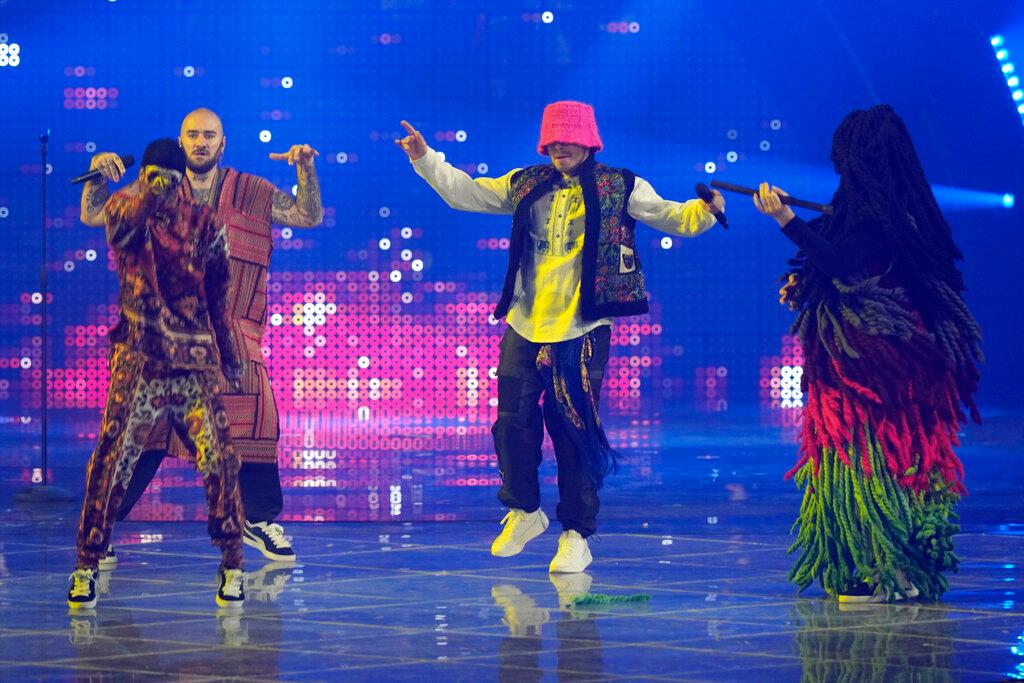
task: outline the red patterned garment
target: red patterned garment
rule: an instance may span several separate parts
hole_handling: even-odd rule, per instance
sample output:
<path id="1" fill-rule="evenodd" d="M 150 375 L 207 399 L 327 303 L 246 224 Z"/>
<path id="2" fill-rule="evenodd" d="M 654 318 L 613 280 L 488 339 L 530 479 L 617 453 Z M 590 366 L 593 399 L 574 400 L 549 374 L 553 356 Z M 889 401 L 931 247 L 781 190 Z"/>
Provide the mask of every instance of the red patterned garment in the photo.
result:
<path id="1" fill-rule="evenodd" d="M 216 220 L 226 226 L 230 266 L 227 299 L 227 320 L 233 335 L 240 341 L 244 366 L 239 391 L 225 387 L 221 399 L 229 418 L 232 441 L 242 463 L 276 463 L 279 434 L 278 413 L 261 347 L 266 327 L 268 274 L 273 246 L 271 227 L 272 199 L 276 188 L 265 179 L 226 168 L 220 170 L 214 189 Z M 148 449 L 167 450 L 175 456 L 187 457 L 188 451 L 166 425 L 155 430 L 149 441 Z M 188 183 L 182 183 L 182 197 L 191 200 L 192 196 Z"/>

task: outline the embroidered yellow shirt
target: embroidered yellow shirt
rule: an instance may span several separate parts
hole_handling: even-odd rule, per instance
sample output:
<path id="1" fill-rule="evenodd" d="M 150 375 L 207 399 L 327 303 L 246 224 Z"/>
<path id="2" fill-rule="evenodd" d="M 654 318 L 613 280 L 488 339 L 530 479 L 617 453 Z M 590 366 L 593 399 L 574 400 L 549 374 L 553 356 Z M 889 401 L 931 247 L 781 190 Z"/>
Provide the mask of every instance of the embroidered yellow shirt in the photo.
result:
<path id="1" fill-rule="evenodd" d="M 514 300 L 507 316 L 508 324 L 521 336 L 535 343 L 554 343 L 578 337 L 599 326 L 611 324 L 612 318 L 583 321 L 580 310 L 580 288 L 582 273 L 582 250 L 585 228 L 585 210 L 580 182 L 573 176 L 563 176 L 553 189 L 535 202 L 531 208 L 531 229 L 516 282 Z M 498 178 L 473 178 L 445 161 L 435 150 L 429 149 L 424 156 L 412 162 L 413 168 L 452 208 L 480 213 L 513 214 L 513 208 L 509 199 L 511 177 L 520 169 L 515 169 Z M 677 236 L 694 237 L 714 226 L 715 219 L 698 198 L 682 203 L 662 199 L 646 181 L 637 177 L 626 208 L 630 216 L 661 231 Z"/>

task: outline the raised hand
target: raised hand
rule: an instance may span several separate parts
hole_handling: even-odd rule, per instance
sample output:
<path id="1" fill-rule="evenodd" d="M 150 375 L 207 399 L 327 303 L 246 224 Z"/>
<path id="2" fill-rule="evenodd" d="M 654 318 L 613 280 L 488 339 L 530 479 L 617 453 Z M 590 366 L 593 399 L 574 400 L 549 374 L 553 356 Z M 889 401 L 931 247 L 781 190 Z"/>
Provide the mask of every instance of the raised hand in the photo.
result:
<path id="1" fill-rule="evenodd" d="M 776 186 L 771 186 L 766 182 L 762 182 L 759 187 L 759 192 L 753 195 L 753 201 L 757 210 L 761 213 L 774 218 L 782 227 L 795 216 L 789 206 L 782 204 L 780 196 L 788 196 L 786 192 Z"/>
<path id="2" fill-rule="evenodd" d="M 92 157 L 90 166 L 90 170 L 98 170 L 104 180 L 117 182 L 122 178 L 125 172 L 125 168 L 120 156 L 114 153 L 106 152 L 101 152 Z"/>
<path id="3" fill-rule="evenodd" d="M 428 147 L 421 133 L 405 120 L 401 120 L 401 124 L 408 134 L 406 137 L 394 141 L 396 145 L 400 146 L 407 155 L 411 161 L 417 160 L 426 154 Z"/>
<path id="4" fill-rule="evenodd" d="M 307 144 L 302 145 L 293 145 L 287 152 L 281 153 L 270 153 L 269 158 L 273 160 L 287 160 L 289 165 L 298 165 L 305 168 L 311 167 L 315 157 L 319 156 L 319 152 Z"/>

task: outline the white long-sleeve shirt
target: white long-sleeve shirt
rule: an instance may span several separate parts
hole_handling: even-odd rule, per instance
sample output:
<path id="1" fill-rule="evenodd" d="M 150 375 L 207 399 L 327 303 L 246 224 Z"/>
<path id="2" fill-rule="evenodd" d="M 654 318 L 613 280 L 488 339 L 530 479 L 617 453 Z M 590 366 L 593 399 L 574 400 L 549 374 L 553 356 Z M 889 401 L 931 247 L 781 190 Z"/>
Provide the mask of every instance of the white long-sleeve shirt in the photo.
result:
<path id="1" fill-rule="evenodd" d="M 580 293 L 582 270 L 582 248 L 585 229 L 585 211 L 581 186 L 576 176 L 563 176 L 553 189 L 533 204 L 529 240 L 516 281 L 514 297 L 507 318 L 509 325 L 524 338 L 537 343 L 554 343 L 578 337 L 599 326 L 611 324 L 611 318 L 583 321 L 580 309 Z M 510 215 L 514 212 L 510 197 L 512 176 L 520 169 L 515 169 L 498 178 L 473 178 L 444 161 L 435 150 L 429 149 L 424 156 L 412 162 L 413 168 L 452 208 L 473 212 Z M 636 220 L 674 236 L 694 237 L 714 226 L 715 219 L 698 198 L 683 203 L 662 199 L 647 181 L 637 177 L 627 205 L 627 213 Z"/>

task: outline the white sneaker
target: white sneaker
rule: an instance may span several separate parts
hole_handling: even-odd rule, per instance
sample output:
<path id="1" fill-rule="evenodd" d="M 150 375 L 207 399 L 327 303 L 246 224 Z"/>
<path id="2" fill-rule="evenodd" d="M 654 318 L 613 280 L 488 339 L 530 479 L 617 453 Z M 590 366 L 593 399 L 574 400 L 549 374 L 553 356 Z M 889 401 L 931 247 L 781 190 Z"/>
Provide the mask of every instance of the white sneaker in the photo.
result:
<path id="1" fill-rule="evenodd" d="M 522 510 L 512 508 L 500 523 L 505 525 L 503 531 L 493 542 L 491 548 L 492 555 L 499 557 L 509 557 L 520 553 L 528 542 L 546 530 L 549 524 L 548 518 L 541 509 L 528 514 Z"/>
<path id="2" fill-rule="evenodd" d="M 549 567 L 549 573 L 581 573 L 593 560 L 587 541 L 575 530 L 563 531 L 558 540 L 558 550 Z"/>
<path id="3" fill-rule="evenodd" d="M 257 549 L 267 558 L 276 562 L 294 562 L 296 558 L 294 551 L 288 539 L 284 536 L 283 529 L 280 525 L 275 523 L 261 522 L 254 523 L 246 520 L 243 527 L 243 542 Z"/>
<path id="4" fill-rule="evenodd" d="M 98 569 L 102 572 L 109 572 L 116 568 L 117 564 L 117 558 L 112 544 L 108 544 L 108 547 L 103 557 L 99 558 L 98 563 Z"/>

